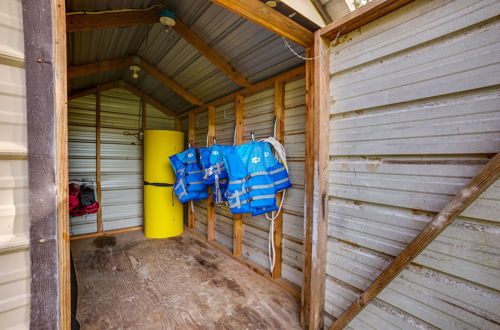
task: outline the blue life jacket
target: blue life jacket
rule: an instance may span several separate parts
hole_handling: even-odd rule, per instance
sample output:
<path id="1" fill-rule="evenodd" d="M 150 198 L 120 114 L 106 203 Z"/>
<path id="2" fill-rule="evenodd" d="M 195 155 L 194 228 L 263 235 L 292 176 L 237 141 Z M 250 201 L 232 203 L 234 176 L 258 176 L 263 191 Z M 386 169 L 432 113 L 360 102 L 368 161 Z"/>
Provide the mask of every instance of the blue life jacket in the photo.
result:
<path id="1" fill-rule="evenodd" d="M 208 196 L 206 186 L 203 181 L 203 174 L 198 161 L 198 149 L 191 147 L 185 151 L 169 157 L 172 166 L 176 175 L 176 181 L 174 187 L 174 191 L 181 202 L 184 203 L 191 200 L 196 201 L 207 198 Z"/>
<path id="2" fill-rule="evenodd" d="M 291 186 L 286 169 L 276 159 L 272 153 L 270 144 L 266 142 L 258 142 L 254 141 L 243 145 L 227 147 L 224 148 L 224 159 L 229 178 L 229 184 L 226 193 L 228 204 L 233 214 L 244 213 L 252 213 L 252 215 L 257 215 L 278 210 L 276 203 L 276 192 Z"/>
<path id="3" fill-rule="evenodd" d="M 216 203 L 219 205 L 227 199 L 224 197 L 228 184 L 228 174 L 225 166 L 223 154 L 223 148 L 226 146 L 218 145 L 213 145 L 206 148 L 200 148 L 201 161 L 204 173 L 203 180 L 205 184 L 213 186 L 213 190 Z"/>

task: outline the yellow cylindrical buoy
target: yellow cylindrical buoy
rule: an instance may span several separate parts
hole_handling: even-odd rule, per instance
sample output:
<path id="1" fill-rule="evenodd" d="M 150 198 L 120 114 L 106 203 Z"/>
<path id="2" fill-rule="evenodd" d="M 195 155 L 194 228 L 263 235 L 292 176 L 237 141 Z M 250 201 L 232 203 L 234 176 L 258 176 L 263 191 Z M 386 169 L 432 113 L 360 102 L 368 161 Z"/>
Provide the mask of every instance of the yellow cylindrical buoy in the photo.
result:
<path id="1" fill-rule="evenodd" d="M 166 238 L 180 235 L 183 231 L 183 206 L 173 192 L 173 185 L 175 182 L 175 175 L 170 164 L 169 156 L 176 154 L 183 151 L 184 135 L 182 132 L 161 130 L 145 130 L 144 135 L 144 226 L 145 236 L 149 238 Z"/>

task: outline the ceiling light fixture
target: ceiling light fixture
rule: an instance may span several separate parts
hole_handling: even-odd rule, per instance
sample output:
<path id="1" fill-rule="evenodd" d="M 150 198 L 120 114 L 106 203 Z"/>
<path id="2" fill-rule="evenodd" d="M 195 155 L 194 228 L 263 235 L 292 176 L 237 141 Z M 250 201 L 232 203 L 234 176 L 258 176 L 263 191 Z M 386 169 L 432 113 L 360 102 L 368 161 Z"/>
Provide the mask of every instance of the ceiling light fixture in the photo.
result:
<path id="1" fill-rule="evenodd" d="M 132 71 L 132 78 L 137 79 L 139 77 L 139 73 L 141 70 L 141 68 L 140 67 L 136 65 L 133 65 L 128 68 Z"/>

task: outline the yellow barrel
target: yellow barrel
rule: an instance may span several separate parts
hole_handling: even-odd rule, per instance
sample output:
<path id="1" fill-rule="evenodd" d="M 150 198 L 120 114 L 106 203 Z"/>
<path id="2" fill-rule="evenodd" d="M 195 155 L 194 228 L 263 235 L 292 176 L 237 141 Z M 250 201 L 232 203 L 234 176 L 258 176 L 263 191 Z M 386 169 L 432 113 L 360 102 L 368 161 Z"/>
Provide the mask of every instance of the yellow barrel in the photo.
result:
<path id="1" fill-rule="evenodd" d="M 166 187 L 160 185 L 165 184 L 174 184 L 175 180 L 175 176 L 168 157 L 183 151 L 184 135 L 182 132 L 161 130 L 145 130 L 144 135 L 144 225 L 145 236 L 149 238 L 165 238 L 180 235 L 183 231 L 183 206 L 176 197 L 173 191 L 173 186 Z"/>

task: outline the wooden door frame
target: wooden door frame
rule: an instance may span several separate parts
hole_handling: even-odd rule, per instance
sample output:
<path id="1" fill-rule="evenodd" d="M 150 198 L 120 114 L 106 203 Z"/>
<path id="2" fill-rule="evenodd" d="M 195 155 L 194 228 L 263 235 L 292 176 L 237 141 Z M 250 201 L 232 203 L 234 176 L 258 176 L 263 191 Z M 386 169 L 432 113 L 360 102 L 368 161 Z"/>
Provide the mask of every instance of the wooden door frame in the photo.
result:
<path id="1" fill-rule="evenodd" d="M 22 0 L 25 55 L 28 150 L 30 242 L 31 284 L 30 324 L 31 329 L 70 329 L 70 315 L 71 305 L 68 200 L 67 109 L 67 80 L 65 2 L 61 0 Z"/>

